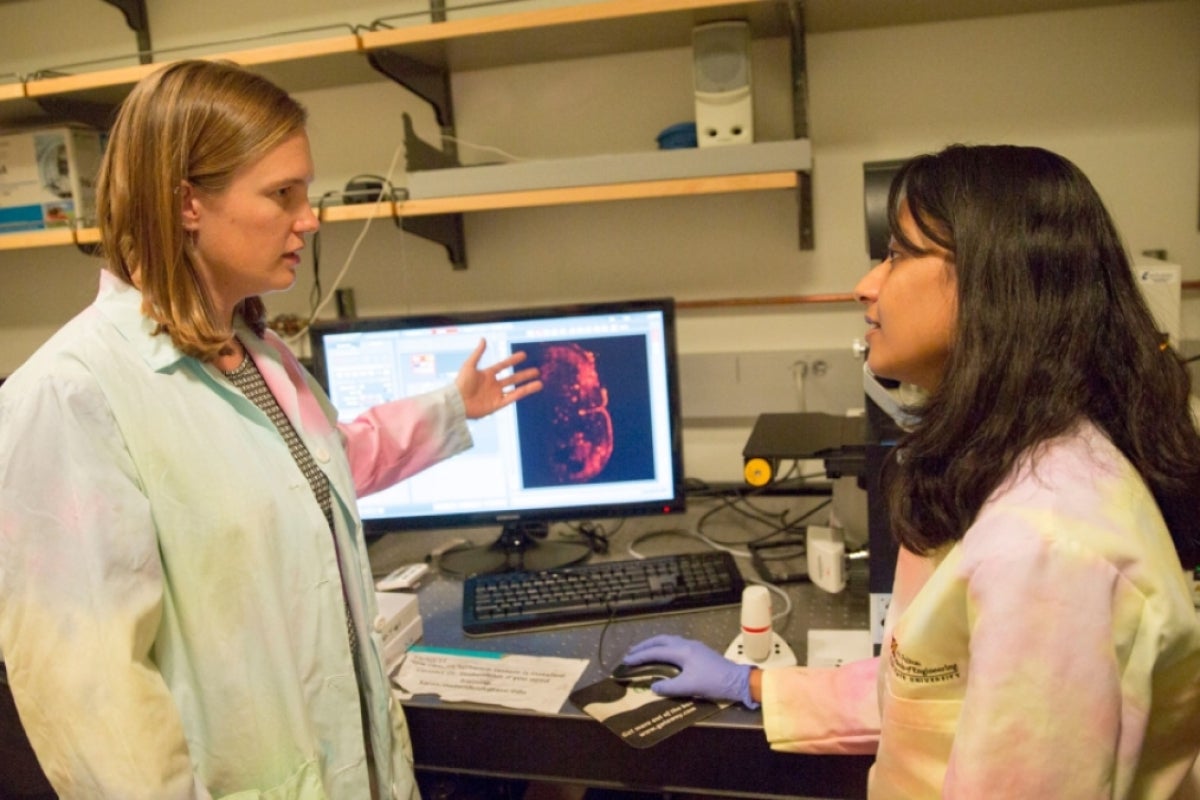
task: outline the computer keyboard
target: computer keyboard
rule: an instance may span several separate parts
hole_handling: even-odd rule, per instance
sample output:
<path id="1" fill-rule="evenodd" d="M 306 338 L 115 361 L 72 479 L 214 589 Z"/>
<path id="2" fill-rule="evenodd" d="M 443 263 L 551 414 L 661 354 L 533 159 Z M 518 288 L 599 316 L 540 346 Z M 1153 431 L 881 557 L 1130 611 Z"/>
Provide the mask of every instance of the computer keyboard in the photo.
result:
<path id="1" fill-rule="evenodd" d="M 731 554 L 723 551 L 710 551 L 640 559 L 588 563 L 540 571 L 495 573 L 471 576 L 465 580 L 462 614 L 463 630 L 467 636 L 483 636 L 603 622 L 613 618 L 643 616 L 694 610 L 739 603 L 745 583 Z"/>

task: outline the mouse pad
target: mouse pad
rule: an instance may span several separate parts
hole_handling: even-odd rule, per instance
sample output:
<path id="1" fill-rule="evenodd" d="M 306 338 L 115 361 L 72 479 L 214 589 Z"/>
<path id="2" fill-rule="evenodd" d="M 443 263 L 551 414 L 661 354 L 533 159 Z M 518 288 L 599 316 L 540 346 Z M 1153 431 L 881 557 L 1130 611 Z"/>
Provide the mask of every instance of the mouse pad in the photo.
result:
<path id="1" fill-rule="evenodd" d="M 598 682 L 576 690 L 568 698 L 580 709 L 603 724 L 626 743 L 636 748 L 648 748 L 695 723 L 713 715 L 729 704 L 699 699 L 661 697 L 651 691 L 648 684 L 622 684 L 609 677 Z"/>

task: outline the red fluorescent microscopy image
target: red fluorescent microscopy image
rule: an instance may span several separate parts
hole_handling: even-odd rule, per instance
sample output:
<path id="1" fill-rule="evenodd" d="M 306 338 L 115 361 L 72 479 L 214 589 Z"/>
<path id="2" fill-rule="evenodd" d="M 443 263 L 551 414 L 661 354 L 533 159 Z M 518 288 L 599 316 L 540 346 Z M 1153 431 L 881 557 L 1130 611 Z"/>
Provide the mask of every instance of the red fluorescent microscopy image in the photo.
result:
<path id="1" fill-rule="evenodd" d="M 646 337 L 631 335 L 551 341 L 530 341 L 514 343 L 514 349 L 526 352 L 528 359 L 522 366 L 538 366 L 544 389 L 516 404 L 520 433 L 522 482 L 525 488 L 654 479 L 653 453 L 649 443 L 651 432 Z"/>
<path id="2" fill-rule="evenodd" d="M 558 482 L 580 482 L 594 479 L 605 468 L 613 452 L 613 425 L 608 409 L 608 395 L 597 370 L 595 354 L 574 343 L 550 346 L 545 349 L 541 366 L 541 376 L 551 408 L 550 430 L 551 438 L 550 470 Z"/>

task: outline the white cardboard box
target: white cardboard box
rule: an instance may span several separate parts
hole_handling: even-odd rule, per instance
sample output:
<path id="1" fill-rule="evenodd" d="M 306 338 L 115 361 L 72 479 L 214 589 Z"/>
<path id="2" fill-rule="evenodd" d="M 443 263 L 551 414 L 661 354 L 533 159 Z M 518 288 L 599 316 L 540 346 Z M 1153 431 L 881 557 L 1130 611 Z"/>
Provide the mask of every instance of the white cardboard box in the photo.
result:
<path id="1" fill-rule="evenodd" d="M 95 223 L 95 183 L 102 153 L 101 134 L 96 130 L 73 126 L 0 133 L 0 233 L 37 230 L 60 227 L 85 227 Z"/>
<path id="2" fill-rule="evenodd" d="M 404 592 L 375 592 L 379 613 L 376 623 L 376 629 L 383 639 L 385 668 L 390 672 L 398 663 L 408 649 L 423 636 L 423 627 L 416 594 Z"/>

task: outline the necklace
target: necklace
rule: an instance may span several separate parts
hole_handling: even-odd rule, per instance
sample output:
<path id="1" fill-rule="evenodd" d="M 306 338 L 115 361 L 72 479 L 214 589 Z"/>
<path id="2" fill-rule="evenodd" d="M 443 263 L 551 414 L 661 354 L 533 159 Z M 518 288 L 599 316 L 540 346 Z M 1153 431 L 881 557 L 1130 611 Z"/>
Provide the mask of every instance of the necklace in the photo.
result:
<path id="1" fill-rule="evenodd" d="M 221 372 L 228 377 L 235 377 L 244 373 L 250 366 L 251 361 L 247 349 L 241 344 L 239 340 L 235 338 L 234 341 L 240 345 L 242 350 L 242 359 L 238 365 L 231 370 L 226 370 L 222 369 Z"/>
<path id="2" fill-rule="evenodd" d="M 223 374 L 229 377 L 236 377 L 246 372 L 250 366 L 250 360 L 248 353 L 243 355 L 243 359 L 238 366 L 231 370 L 221 370 Z"/>

